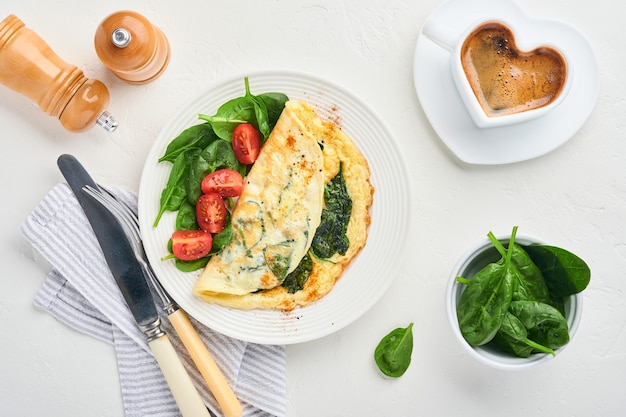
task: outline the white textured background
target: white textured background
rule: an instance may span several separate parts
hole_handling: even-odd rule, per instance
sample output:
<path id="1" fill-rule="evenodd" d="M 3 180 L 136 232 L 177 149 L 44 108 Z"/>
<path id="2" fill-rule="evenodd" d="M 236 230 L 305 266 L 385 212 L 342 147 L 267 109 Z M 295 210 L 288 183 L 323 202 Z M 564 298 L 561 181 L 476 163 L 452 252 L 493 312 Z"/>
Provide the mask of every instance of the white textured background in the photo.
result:
<path id="1" fill-rule="evenodd" d="M 0 86 L 0 135 L 3 151 L 0 176 L 2 194 L 0 308 L 2 358 L 0 362 L 0 416 L 123 416 L 113 348 L 69 329 L 32 307 L 32 299 L 47 270 L 20 236 L 17 227 L 48 190 L 62 179 L 55 163 L 60 153 L 73 153 L 103 183 L 137 191 L 144 158 L 162 125 L 185 103 L 214 81 L 244 71 L 280 68 L 310 72 L 339 83 L 366 101 L 390 127 L 406 153 L 413 192 L 414 224 L 409 232 L 409 254 L 392 286 L 376 306 L 350 327 L 320 340 L 288 347 L 288 408 L 290 417 L 329 416 L 625 416 L 624 394 L 626 386 L 626 107 L 626 43 L 623 31 L 626 7 L 615 1 L 518 0 L 520 7 L 532 16 L 561 19 L 583 31 L 595 48 L 602 78 L 598 105 L 581 131 L 563 147 L 538 159 L 505 166 L 469 166 L 456 160 L 437 137 L 423 114 L 414 90 L 412 71 L 413 52 L 421 25 L 440 2 L 433 0 L 224 1 L 206 0 L 94 1 L 4 0 L 0 3 L 0 19 L 13 12 L 43 37 L 62 58 L 108 84 L 112 97 L 110 111 L 120 119 L 121 130 L 109 136 L 98 128 L 79 135 L 69 133 L 25 98 Z M 516 223 L 521 231 L 574 251 L 589 263 L 593 280 L 584 294 L 584 316 L 577 336 L 560 357 L 545 366 L 524 372 L 510 373 L 489 369 L 468 357 L 455 342 L 445 317 L 443 296 L 449 271 L 462 253 L 490 230 L 505 234 Z M 92 45 L 96 27 L 107 14 L 129 8 L 140 12 L 166 33 L 172 48 L 171 64 L 159 80 L 143 86 L 128 86 L 111 75 L 98 60 Z M 373 349 L 384 333 L 414 321 L 415 345 L 412 366 L 400 380 L 382 378 L 372 360 Z"/>

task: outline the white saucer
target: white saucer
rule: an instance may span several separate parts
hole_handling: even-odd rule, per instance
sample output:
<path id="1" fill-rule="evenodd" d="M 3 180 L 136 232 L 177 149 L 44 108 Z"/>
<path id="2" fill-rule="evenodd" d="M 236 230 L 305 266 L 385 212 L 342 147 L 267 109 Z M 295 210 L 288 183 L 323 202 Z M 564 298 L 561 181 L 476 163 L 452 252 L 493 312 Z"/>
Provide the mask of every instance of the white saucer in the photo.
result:
<path id="1" fill-rule="evenodd" d="M 532 25 L 540 28 L 545 34 L 546 42 L 560 49 L 568 56 L 569 64 L 574 69 L 571 90 L 563 102 L 547 114 L 531 121 L 507 126 L 481 129 L 475 125 L 465 107 L 453 81 L 450 66 L 450 53 L 420 33 L 414 54 L 414 81 L 417 94 L 423 109 L 435 131 L 450 150 L 462 161 L 472 164 L 503 164 L 523 161 L 543 155 L 557 148 L 566 142 L 581 128 L 592 112 L 598 98 L 600 85 L 599 70 L 593 49 L 585 37 L 573 27 L 558 21 L 533 19 L 524 14 L 514 2 L 499 0 L 478 0 L 470 2 L 463 0 L 448 0 L 432 13 L 429 19 L 436 19 L 461 32 L 475 21 L 490 17 L 498 17 L 519 25 Z"/>

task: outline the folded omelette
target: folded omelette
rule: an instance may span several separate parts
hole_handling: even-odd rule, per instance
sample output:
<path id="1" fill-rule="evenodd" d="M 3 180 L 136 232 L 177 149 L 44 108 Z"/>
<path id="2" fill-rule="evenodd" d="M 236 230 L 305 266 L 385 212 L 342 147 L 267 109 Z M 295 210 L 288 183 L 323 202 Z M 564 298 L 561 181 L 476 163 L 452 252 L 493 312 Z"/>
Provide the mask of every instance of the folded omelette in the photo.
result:
<path id="1" fill-rule="evenodd" d="M 288 310 L 305 305 L 322 297 L 330 291 L 346 266 L 365 245 L 370 218 L 369 212 L 374 190 L 369 181 L 369 168 L 366 161 L 353 142 L 337 125 L 320 119 L 312 108 L 304 102 L 289 101 L 264 145 L 258 158 L 245 179 L 244 188 L 232 213 L 232 239 L 221 252 L 212 257 L 195 284 L 193 292 L 207 302 L 243 309 L 268 308 Z M 312 242 L 322 219 L 329 182 L 340 177 L 349 197 L 349 219 L 345 233 L 347 248 L 322 259 L 311 251 Z M 285 279 L 297 270 L 304 258 L 308 262 L 307 277 L 302 288 L 295 291 L 284 286 Z"/>

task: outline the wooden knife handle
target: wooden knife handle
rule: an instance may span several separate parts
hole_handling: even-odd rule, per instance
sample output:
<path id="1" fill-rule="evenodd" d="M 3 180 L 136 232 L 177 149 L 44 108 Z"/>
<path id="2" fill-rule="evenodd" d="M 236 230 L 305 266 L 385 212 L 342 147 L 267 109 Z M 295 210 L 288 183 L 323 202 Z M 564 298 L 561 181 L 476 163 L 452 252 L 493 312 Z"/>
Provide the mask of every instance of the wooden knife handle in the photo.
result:
<path id="1" fill-rule="evenodd" d="M 214 396 L 221 407 L 223 412 L 226 417 L 237 417 L 241 416 L 243 410 L 239 401 L 222 372 L 217 365 L 185 313 L 182 309 L 178 309 L 168 317 L 173 326 L 193 360 Z"/>
<path id="2" fill-rule="evenodd" d="M 187 372 L 179 358 L 168 337 L 164 335 L 156 339 L 150 341 L 149 345 L 161 369 L 166 380 L 183 417 L 210 417 L 209 411 L 200 396 Z"/>

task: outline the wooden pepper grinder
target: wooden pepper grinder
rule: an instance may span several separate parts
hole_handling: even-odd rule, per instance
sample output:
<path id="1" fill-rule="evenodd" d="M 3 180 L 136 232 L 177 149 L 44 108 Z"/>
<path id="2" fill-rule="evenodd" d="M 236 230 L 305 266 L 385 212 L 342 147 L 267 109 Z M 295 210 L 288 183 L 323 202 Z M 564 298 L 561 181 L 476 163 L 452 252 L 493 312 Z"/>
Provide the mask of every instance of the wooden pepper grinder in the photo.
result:
<path id="1" fill-rule="evenodd" d="M 46 114 L 56 117 L 66 129 L 72 132 L 81 132 L 89 129 L 97 124 L 108 131 L 113 131 L 117 126 L 117 122 L 106 109 L 109 103 L 109 93 L 105 85 L 100 81 L 87 78 L 80 69 L 61 60 L 39 35 L 25 26 L 24 22 L 14 15 L 10 15 L 0 22 L 0 83 L 34 101 Z"/>
<path id="2" fill-rule="evenodd" d="M 137 12 L 125 10 L 111 14 L 102 21 L 96 31 L 94 41 L 95 50 L 103 64 L 107 67 L 118 77 L 124 81 L 133 84 L 142 84 L 154 80 L 164 71 L 169 61 L 170 53 L 169 42 L 161 30 L 152 24 L 143 16 Z"/>

